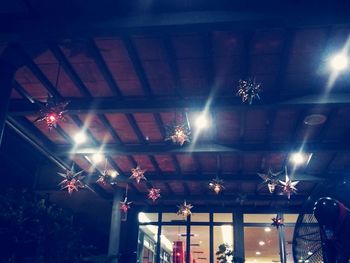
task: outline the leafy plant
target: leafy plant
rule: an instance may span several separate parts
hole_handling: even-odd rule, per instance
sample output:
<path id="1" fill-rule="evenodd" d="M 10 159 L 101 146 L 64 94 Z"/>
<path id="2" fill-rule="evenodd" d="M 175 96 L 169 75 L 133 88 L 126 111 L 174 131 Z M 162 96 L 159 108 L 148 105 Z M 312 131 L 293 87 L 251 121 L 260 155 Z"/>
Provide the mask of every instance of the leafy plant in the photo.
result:
<path id="1" fill-rule="evenodd" d="M 82 228 L 74 222 L 73 214 L 50 202 L 49 198 L 40 196 L 28 191 L 21 191 L 9 190 L 0 194 L 0 242 L 2 246 L 0 258 L 0 262 L 74 262 L 81 262 L 82 257 L 90 254 L 94 247 L 84 244 L 82 237 Z"/>
<path id="2" fill-rule="evenodd" d="M 232 248 L 232 247 L 225 243 L 224 243 L 220 245 L 219 244 L 218 250 L 216 253 L 217 259 L 219 263 L 242 263 L 245 261 L 242 259 L 234 256 L 234 252 Z"/>

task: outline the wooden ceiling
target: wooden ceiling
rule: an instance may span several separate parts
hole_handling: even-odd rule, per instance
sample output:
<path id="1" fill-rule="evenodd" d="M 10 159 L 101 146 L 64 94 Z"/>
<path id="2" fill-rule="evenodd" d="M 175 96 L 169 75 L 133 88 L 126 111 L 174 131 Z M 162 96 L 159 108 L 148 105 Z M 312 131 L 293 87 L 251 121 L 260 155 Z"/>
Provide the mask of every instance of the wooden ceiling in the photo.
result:
<path id="1" fill-rule="evenodd" d="M 219 27 L 186 25 L 162 27 L 162 30 L 133 28 L 117 33 L 99 35 L 52 38 L 52 37 L 19 41 L 6 41 L 3 46 L 14 51 L 24 65 L 16 73 L 9 114 L 8 125 L 17 129 L 57 159 L 67 163 L 70 158 L 80 167 L 91 173 L 92 164 L 84 156 L 89 156 L 97 149 L 101 149 L 106 155 L 108 166 L 120 174 L 120 186 L 130 185 L 130 193 L 137 202 L 146 202 L 144 196 L 150 186 L 161 188 L 164 204 L 177 203 L 184 198 L 203 205 L 209 202 L 251 206 L 290 205 L 299 207 L 317 183 L 325 178 L 341 177 L 347 170 L 350 157 L 348 140 L 350 105 L 349 94 L 350 74 L 341 74 L 330 88 L 328 85 L 331 73 L 327 63 L 331 55 L 343 48 L 349 37 L 350 24 L 289 26 L 281 25 L 248 27 L 242 26 L 228 27 L 232 21 Z M 294 179 L 302 181 L 298 184 L 298 195 L 292 197 L 290 201 L 284 196 L 270 195 L 266 187 L 260 187 L 261 180 L 256 173 L 272 169 L 280 172 L 286 164 L 290 167 L 289 158 L 291 153 L 302 149 L 310 158 L 309 164 L 298 167 L 292 174 Z M 39 109 L 32 99 L 46 100 L 48 94 L 70 101 L 66 120 L 50 131 L 44 122 L 33 123 Z M 195 140 L 184 146 L 175 146 L 165 139 L 165 125 L 170 124 L 176 114 L 187 113 Z M 250 105 L 244 104 L 236 94 L 239 79 L 253 78 L 262 85 L 261 99 Z M 195 126 L 195 118 L 204 109 L 208 110 L 212 126 L 198 133 Z M 208 181 L 217 175 L 225 180 L 225 192 L 218 197 L 208 189 Z M 139 184 L 127 180 L 131 169 L 138 165 L 146 171 L 147 183 Z M 73 136 L 82 128 L 86 129 L 89 139 L 84 146 L 74 147 Z M 322 114 L 328 118 L 323 124 L 311 126 L 303 121 L 311 114 Z M 99 191 L 112 192 L 109 187 Z M 103 164 L 97 169 L 104 170 Z"/>

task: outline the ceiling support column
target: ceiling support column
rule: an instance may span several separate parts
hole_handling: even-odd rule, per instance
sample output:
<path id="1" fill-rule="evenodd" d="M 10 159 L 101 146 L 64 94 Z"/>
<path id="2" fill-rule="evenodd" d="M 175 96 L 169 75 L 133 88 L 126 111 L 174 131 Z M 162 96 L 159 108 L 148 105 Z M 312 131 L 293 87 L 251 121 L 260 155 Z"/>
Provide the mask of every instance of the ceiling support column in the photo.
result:
<path id="1" fill-rule="evenodd" d="M 120 226 L 120 240 L 123 242 L 120 242 L 119 259 L 118 263 L 133 263 L 137 262 L 138 235 L 139 231 L 138 212 L 139 212 L 135 206 L 131 206 L 131 208 L 128 212 L 127 220 L 122 222 Z"/>
<path id="2" fill-rule="evenodd" d="M 119 252 L 121 228 L 121 212 L 119 208 L 120 204 L 122 200 L 122 193 L 121 189 L 118 189 L 114 195 L 112 207 L 111 222 L 110 227 L 109 244 L 108 251 L 108 255 L 111 259 L 110 263 L 116 263 L 118 262 Z"/>
<path id="3" fill-rule="evenodd" d="M 286 244 L 285 235 L 285 231 L 284 227 L 279 227 L 278 230 L 279 235 L 279 239 L 280 257 L 280 262 L 282 263 L 286 263 Z M 284 219 L 283 214 L 283 213 L 278 213 L 277 217 L 281 218 L 283 222 Z"/>
<path id="4" fill-rule="evenodd" d="M 245 258 L 244 239 L 244 220 L 243 213 L 241 209 L 236 209 L 233 214 L 234 222 L 234 256 L 243 260 Z"/>
<path id="5" fill-rule="evenodd" d="M 14 76 L 16 69 L 16 68 L 6 61 L 0 58 L 0 147 L 2 141 L 3 133 L 8 110 L 13 83 Z"/>

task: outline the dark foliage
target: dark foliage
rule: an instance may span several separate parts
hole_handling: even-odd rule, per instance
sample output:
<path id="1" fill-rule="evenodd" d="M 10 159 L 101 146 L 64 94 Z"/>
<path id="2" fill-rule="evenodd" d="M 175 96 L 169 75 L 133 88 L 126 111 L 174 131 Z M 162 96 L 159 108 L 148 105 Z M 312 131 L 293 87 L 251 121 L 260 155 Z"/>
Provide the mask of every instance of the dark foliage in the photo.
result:
<path id="1" fill-rule="evenodd" d="M 0 241 L 2 245 L 0 261 L 3 262 L 80 262 L 93 248 L 83 243 L 81 237 L 82 229 L 78 226 L 74 224 L 73 214 L 51 203 L 47 197 L 39 196 L 27 191 L 18 191 L 10 190 L 0 196 Z"/>
<path id="2" fill-rule="evenodd" d="M 242 259 L 234 256 L 234 252 L 228 244 L 221 244 L 220 246 L 219 244 L 218 250 L 216 253 L 217 259 L 219 263 L 242 263 L 245 261 Z"/>

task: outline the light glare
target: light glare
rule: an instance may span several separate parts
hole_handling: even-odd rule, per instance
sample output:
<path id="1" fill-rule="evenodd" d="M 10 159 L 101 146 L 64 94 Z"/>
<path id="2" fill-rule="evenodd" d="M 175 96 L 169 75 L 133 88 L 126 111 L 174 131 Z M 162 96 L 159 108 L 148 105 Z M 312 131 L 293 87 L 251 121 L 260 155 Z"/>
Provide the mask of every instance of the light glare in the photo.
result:
<path id="1" fill-rule="evenodd" d="M 87 138 L 86 139 L 86 134 L 84 132 L 80 132 L 78 133 L 74 136 L 74 140 L 76 144 L 81 144 L 85 142 Z"/>
<path id="2" fill-rule="evenodd" d="M 96 153 L 92 155 L 92 159 L 95 164 L 97 164 L 101 162 L 103 160 L 104 156 L 100 153 Z"/>
<path id="3" fill-rule="evenodd" d="M 271 228 L 269 227 L 265 227 L 264 231 L 266 232 L 270 232 L 271 230 Z"/>
<path id="4" fill-rule="evenodd" d="M 263 241 L 259 241 L 259 245 L 262 246 L 266 245 L 265 244 L 265 242 Z"/>
<path id="5" fill-rule="evenodd" d="M 290 158 L 290 161 L 294 163 L 295 165 L 299 165 L 303 164 L 306 160 L 306 158 L 304 154 L 299 152 L 297 153 L 293 153 Z"/>
<path id="6" fill-rule="evenodd" d="M 345 54 L 341 54 L 341 53 L 332 57 L 330 62 L 331 64 L 332 69 L 337 70 L 335 71 L 340 71 L 346 69 L 348 67 L 348 63 L 349 63 L 348 59 Z"/>
<path id="7" fill-rule="evenodd" d="M 199 129 L 203 129 L 208 127 L 209 126 L 209 122 L 208 117 L 204 114 L 202 114 L 198 116 L 195 122 L 197 128 Z"/>

